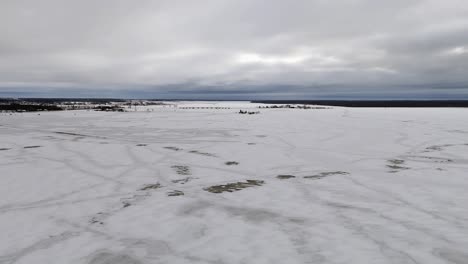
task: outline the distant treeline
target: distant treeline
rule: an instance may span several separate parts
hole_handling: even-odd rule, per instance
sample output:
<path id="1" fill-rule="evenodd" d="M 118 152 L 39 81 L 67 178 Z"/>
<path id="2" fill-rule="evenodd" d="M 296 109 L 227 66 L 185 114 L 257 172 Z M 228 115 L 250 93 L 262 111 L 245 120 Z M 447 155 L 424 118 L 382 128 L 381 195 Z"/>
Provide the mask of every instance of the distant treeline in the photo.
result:
<path id="1" fill-rule="evenodd" d="M 51 105 L 31 104 L 26 104 L 12 103 L 10 104 L 0 104 L 0 111 L 9 111 L 24 112 L 45 111 L 58 111 L 63 110 L 63 109 L 55 105 Z"/>
<path id="2" fill-rule="evenodd" d="M 252 101 L 253 103 L 276 104 L 292 104 L 315 105 L 335 106 L 352 107 L 432 107 L 468 107 L 468 100 L 371 100 L 304 100 L 259 100 L 257 101 Z"/>
<path id="3" fill-rule="evenodd" d="M 21 101 L 38 103 L 47 104 L 60 104 L 70 102 L 89 102 L 95 104 L 104 104 L 114 102 L 124 102 L 128 101 L 123 99 L 101 98 L 20 98 Z"/>

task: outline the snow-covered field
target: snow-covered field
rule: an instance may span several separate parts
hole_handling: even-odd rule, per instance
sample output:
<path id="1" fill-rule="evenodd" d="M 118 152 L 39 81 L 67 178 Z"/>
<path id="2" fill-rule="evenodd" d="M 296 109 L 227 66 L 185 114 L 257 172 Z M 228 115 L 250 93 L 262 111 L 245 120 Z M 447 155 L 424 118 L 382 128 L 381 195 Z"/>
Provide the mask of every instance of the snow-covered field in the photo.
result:
<path id="1" fill-rule="evenodd" d="M 373 263 L 467 264 L 468 257 L 468 109 L 370 109 L 336 108 L 322 110 L 264 109 L 258 115 L 240 115 L 235 107 L 246 107 L 240 104 L 231 105 L 232 109 L 187 109 L 155 108 L 150 112 L 111 113 L 88 111 L 10 114 L 0 114 L 0 264 L 55 264 L 236 263 Z"/>

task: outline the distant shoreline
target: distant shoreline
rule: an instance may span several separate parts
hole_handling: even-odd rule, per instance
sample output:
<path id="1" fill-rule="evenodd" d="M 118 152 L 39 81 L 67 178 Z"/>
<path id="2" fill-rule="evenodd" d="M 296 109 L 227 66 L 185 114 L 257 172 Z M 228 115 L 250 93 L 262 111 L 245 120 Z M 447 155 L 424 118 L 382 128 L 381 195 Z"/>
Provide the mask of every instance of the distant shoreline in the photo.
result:
<path id="1" fill-rule="evenodd" d="M 21 104 L 21 102 L 53 105 L 70 102 L 88 102 L 96 104 L 104 104 L 112 102 L 119 102 L 121 103 L 135 101 L 155 101 L 164 102 L 187 101 L 204 101 L 217 102 L 242 101 L 254 103 L 267 104 L 315 105 L 328 106 L 351 107 L 362 108 L 369 107 L 420 108 L 468 108 L 468 100 L 222 100 L 200 99 L 133 99 L 111 98 L 0 98 L 0 104 L 5 108 L 5 104 Z"/>
<path id="2" fill-rule="evenodd" d="M 360 108 L 369 107 L 407 107 L 416 108 L 420 107 L 439 108 L 447 108 L 451 107 L 462 108 L 468 108 L 468 100 L 256 100 L 250 102 L 254 103 L 275 104 L 293 104 L 316 105 L 332 106 L 351 107 L 362 107 Z"/>

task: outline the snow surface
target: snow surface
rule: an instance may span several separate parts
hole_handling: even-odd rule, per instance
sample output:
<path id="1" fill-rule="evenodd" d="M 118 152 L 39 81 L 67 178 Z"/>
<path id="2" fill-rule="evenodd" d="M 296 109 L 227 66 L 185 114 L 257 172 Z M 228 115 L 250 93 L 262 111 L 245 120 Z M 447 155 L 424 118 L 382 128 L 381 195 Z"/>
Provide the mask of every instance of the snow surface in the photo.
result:
<path id="1" fill-rule="evenodd" d="M 359 109 L 334 107 L 320 110 L 278 109 L 261 109 L 258 115 L 239 115 L 235 109 L 185 109 L 155 108 L 150 112 L 109 112 L 77 111 L 11 114 L 0 113 L 0 264 L 27 264 L 79 263 L 101 264 L 188 263 L 425 263 L 468 264 L 468 109 Z M 233 191 L 215 193 L 205 190 L 213 185 L 215 190 Z"/>

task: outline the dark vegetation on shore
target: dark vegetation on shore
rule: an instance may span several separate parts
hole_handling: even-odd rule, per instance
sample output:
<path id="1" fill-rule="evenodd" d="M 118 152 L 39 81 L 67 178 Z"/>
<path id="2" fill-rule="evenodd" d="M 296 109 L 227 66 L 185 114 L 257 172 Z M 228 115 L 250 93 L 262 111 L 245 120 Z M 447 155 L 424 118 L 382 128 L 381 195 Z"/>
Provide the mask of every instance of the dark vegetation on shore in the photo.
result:
<path id="1" fill-rule="evenodd" d="M 43 104 L 35 104 L 15 103 L 12 103 L 8 104 L 0 104 L 0 111 L 5 111 L 22 112 L 26 112 L 45 111 L 59 111 L 63 110 L 62 108 L 55 105 Z"/>
<path id="2" fill-rule="evenodd" d="M 22 98 L 18 99 L 14 98 L 0 98 L 0 103 L 8 103 L 21 102 L 25 103 L 46 104 L 64 104 L 72 102 L 90 102 L 96 104 L 104 104 L 114 102 L 125 102 L 129 100 L 122 99 L 100 98 Z"/>
<path id="3" fill-rule="evenodd" d="M 114 105 L 105 105 L 103 106 L 97 106 L 94 108 L 92 108 L 96 111 L 106 111 L 121 112 L 125 112 L 125 111 L 122 107 Z"/>
<path id="4" fill-rule="evenodd" d="M 239 114 L 246 114 L 250 115 L 255 114 L 260 114 L 260 111 L 245 111 L 241 110 L 240 109 Z"/>

